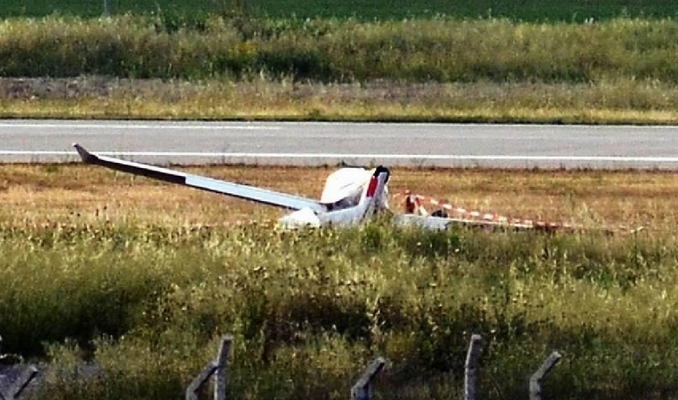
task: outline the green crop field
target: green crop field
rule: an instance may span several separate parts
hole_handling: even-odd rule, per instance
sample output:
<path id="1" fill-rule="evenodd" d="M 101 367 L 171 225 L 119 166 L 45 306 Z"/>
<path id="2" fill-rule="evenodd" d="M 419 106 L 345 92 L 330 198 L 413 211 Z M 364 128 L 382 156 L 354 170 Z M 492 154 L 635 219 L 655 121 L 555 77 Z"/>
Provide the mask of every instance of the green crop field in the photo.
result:
<path id="1" fill-rule="evenodd" d="M 600 0 L 596 1 L 578 0 L 567 0 L 556 2 L 537 0 L 513 1 L 487 0 L 413 0 L 378 1 L 368 0 L 346 1 L 320 0 L 316 1 L 266 0 L 203 0 L 195 1 L 181 0 L 177 1 L 161 0 L 153 1 L 109 0 L 110 11 L 118 13 L 150 13 L 155 12 L 189 14 L 194 15 L 240 9 L 273 17 L 290 17 L 294 15 L 301 17 L 354 17 L 364 19 L 382 19 L 429 16 L 440 14 L 465 18 L 492 17 L 507 17 L 529 21 L 582 21 L 589 18 L 598 20 L 623 15 L 633 17 L 676 17 L 678 8 L 673 0 Z M 27 1 L 5 0 L 0 3 L 0 16 L 42 16 L 54 13 L 79 15 L 88 17 L 102 15 L 104 0 L 89 0 L 85 1 L 71 0 L 31 0 Z"/>

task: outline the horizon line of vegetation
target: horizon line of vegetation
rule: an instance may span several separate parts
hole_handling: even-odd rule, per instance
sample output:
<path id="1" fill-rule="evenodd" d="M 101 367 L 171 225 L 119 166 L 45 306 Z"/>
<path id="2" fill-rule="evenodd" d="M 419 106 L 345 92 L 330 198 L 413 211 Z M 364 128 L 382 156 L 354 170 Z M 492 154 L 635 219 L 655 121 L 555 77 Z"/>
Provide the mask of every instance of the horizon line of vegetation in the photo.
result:
<path id="1" fill-rule="evenodd" d="M 641 5 L 632 0 L 619 0 L 586 4 L 578 0 L 562 0 L 556 4 L 537 0 L 506 1 L 486 0 L 456 0 L 452 2 L 442 2 L 438 0 L 384 0 L 345 2 L 328 1 L 258 0 L 203 0 L 199 1 L 179 0 L 142 0 L 131 2 L 124 0 L 102 0 L 64 1 L 57 4 L 48 0 L 33 0 L 29 2 L 14 0 L 6 0 L 0 7 L 0 18 L 40 17 L 61 15 L 94 18 L 103 16 L 131 14 L 148 16 L 157 15 L 170 19 L 197 21 L 216 15 L 228 17 L 241 16 L 264 18 L 332 18 L 345 19 L 350 18 L 366 21 L 445 17 L 461 19 L 507 18 L 515 21 L 534 22 L 556 22 L 579 23 L 590 21 L 603 21 L 616 18 L 646 18 L 650 19 L 675 18 L 678 14 L 675 9 L 664 0 L 644 0 Z"/>
<path id="2" fill-rule="evenodd" d="M 678 22 L 670 19 L 654 20 L 621 18 L 592 24 L 540 23 L 518 23 L 506 19 L 466 20 L 439 18 L 376 22 L 362 22 L 350 19 L 279 19 L 211 17 L 195 21 L 126 15 L 90 21 L 77 17 L 50 17 L 38 19 L 11 19 L 0 21 L 0 77 L 66 77 L 93 75 L 143 79 L 150 78 L 199 80 L 208 79 L 238 80 L 264 73 L 273 79 L 290 78 L 301 81 L 324 82 L 357 82 L 379 80 L 406 82 L 543 82 L 576 83 L 620 79 L 656 81 L 674 84 L 678 81 Z"/>

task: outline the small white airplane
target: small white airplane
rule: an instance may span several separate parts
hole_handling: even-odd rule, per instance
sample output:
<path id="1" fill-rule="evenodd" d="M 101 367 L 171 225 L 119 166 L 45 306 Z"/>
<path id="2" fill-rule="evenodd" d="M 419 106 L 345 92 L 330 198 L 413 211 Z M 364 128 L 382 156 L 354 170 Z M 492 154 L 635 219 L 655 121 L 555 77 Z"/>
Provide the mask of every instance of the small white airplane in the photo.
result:
<path id="1" fill-rule="evenodd" d="M 388 203 L 388 182 L 391 174 L 388 168 L 381 166 L 368 170 L 363 168 L 341 168 L 328 176 L 320 200 L 316 200 L 256 187 L 196 175 L 151 165 L 128 161 L 91 153 L 77 143 L 73 145 L 84 163 L 102 166 L 110 169 L 147 177 L 159 180 L 290 210 L 293 212 L 279 219 L 279 226 L 286 228 L 359 225 L 380 212 L 391 212 Z M 544 225 L 536 225 L 530 221 L 498 219 L 494 217 L 481 219 L 458 218 L 449 218 L 443 207 L 430 215 L 416 198 L 408 195 L 405 200 L 405 213 L 393 214 L 393 220 L 397 225 L 416 226 L 434 229 L 445 229 L 451 224 L 475 225 L 488 228 L 507 227 L 514 229 L 544 229 Z"/>

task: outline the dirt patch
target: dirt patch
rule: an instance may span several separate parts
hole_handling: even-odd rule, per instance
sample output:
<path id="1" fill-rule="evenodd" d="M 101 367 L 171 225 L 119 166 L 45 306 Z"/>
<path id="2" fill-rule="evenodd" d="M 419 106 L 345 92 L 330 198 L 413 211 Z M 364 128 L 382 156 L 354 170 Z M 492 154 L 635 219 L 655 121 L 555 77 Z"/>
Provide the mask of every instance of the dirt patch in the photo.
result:
<path id="1" fill-rule="evenodd" d="M 92 77 L 88 78 L 64 79 L 38 78 L 4 78 L 0 79 L 0 98 L 5 99 L 74 99 L 88 97 L 108 97 L 117 84 L 115 80 L 107 78 L 101 78 Z"/>

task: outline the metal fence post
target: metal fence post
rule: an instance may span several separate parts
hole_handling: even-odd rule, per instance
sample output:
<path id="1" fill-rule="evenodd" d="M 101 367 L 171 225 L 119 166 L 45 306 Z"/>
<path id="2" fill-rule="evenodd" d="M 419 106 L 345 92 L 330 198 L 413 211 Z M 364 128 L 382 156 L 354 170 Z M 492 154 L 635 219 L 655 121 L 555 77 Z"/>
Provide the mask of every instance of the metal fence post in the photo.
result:
<path id="1" fill-rule="evenodd" d="M 479 359 L 482 342 L 482 336 L 473 333 L 469 347 L 465 364 L 465 372 L 464 395 L 464 400 L 476 400 L 477 396 L 477 385 L 479 369 Z"/>
<path id="2" fill-rule="evenodd" d="M 217 367 L 214 361 L 210 361 L 203 369 L 200 373 L 189 385 L 186 391 L 185 396 L 185 400 L 198 400 L 198 393 L 203 386 L 204 386 L 214 373 L 216 371 Z"/>
<path id="3" fill-rule="evenodd" d="M 27 387 L 36 376 L 39 370 L 34 366 L 32 365 L 27 368 L 13 384 L 10 390 L 10 399 L 17 399 Z"/>
<path id="4" fill-rule="evenodd" d="M 227 376 L 228 372 L 227 365 L 230 350 L 233 340 L 233 336 L 229 335 L 223 337 L 219 351 L 215 363 L 217 367 L 214 377 L 214 400 L 226 400 L 227 386 Z"/>
<path id="5" fill-rule="evenodd" d="M 356 384 L 351 388 L 351 400 L 373 400 L 373 381 L 377 374 L 381 371 L 385 364 L 384 358 L 380 357 L 374 360 L 362 375 Z"/>
<path id="6" fill-rule="evenodd" d="M 556 351 L 551 354 L 544 362 L 540 367 L 531 377 L 529 383 L 530 400 L 541 400 L 542 398 L 541 380 L 543 379 L 558 362 L 561 359 L 562 355 Z"/>
<path id="7" fill-rule="evenodd" d="M 207 384 L 210 379 L 214 376 L 214 390 L 213 394 L 215 400 L 225 400 L 227 391 L 227 363 L 233 338 L 233 335 L 226 335 L 222 337 L 221 344 L 216 358 L 208 363 L 189 385 L 185 393 L 185 400 L 198 400 L 198 395 L 201 389 Z"/>
<path id="8" fill-rule="evenodd" d="M 0 387 L 0 399 L 5 400 L 14 400 L 20 397 L 20 396 L 28 386 L 35 378 L 38 373 L 38 369 L 34 365 L 30 365 L 24 370 L 16 380 L 12 383 L 10 387 L 6 389 Z M 0 351 L 3 340 L 0 335 Z M 0 359 L 7 357 L 8 356 L 3 356 L 1 352 L 0 353 Z"/>

